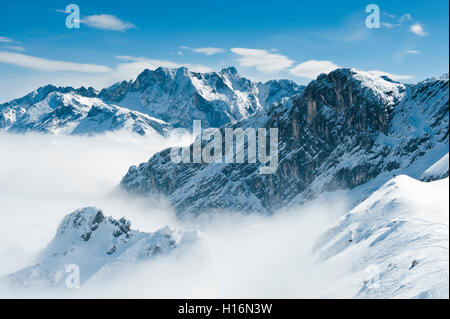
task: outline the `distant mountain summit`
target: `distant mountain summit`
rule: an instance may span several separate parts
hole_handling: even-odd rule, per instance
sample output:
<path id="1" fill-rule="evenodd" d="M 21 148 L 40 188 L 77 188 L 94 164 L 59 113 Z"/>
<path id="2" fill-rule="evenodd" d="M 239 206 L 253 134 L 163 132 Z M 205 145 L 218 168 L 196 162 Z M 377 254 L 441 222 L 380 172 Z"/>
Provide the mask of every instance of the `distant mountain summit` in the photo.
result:
<path id="1" fill-rule="evenodd" d="M 191 128 L 193 120 L 201 120 L 204 127 L 219 127 L 230 122 L 247 118 L 259 111 L 266 109 L 273 104 L 282 102 L 286 98 L 300 93 L 303 88 L 293 82 L 286 80 L 275 80 L 264 83 L 255 83 L 241 76 L 233 66 L 217 72 L 205 73 L 192 72 L 183 67 L 178 69 L 159 68 L 153 71 L 146 70 L 140 74 L 134 82 L 123 82 L 102 90 L 99 94 L 100 98 L 109 103 L 113 103 L 131 110 L 138 111 L 161 119 L 175 127 Z"/>
<path id="2" fill-rule="evenodd" d="M 154 134 L 164 135 L 172 128 L 181 128 L 192 129 L 193 119 L 201 120 L 203 127 L 219 127 L 230 122 L 245 119 L 302 91 L 303 87 L 287 80 L 275 80 L 264 83 L 255 83 L 239 75 L 234 66 L 218 72 L 204 73 L 189 72 L 186 68 L 172 69 L 159 68 L 155 70 L 145 70 L 133 81 L 118 83 L 99 92 L 91 88 L 56 87 L 51 85 L 40 88 L 21 98 L 0 105 L 0 129 L 18 133 L 27 132 L 36 132 L 58 134 L 94 134 L 122 130 L 134 132 L 141 135 Z"/>

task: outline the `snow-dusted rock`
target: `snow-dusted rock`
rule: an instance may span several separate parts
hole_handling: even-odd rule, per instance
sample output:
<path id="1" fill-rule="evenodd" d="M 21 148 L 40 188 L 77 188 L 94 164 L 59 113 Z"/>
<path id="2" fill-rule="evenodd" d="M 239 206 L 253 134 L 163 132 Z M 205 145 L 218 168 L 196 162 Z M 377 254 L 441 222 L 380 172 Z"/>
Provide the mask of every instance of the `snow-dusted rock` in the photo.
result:
<path id="1" fill-rule="evenodd" d="M 233 127 L 279 128 L 279 163 L 277 173 L 270 175 L 259 175 L 260 164 L 227 164 L 175 164 L 171 162 L 169 149 L 158 153 L 146 163 L 131 167 L 120 183 L 128 191 L 142 195 L 157 193 L 166 195 L 179 213 L 199 212 L 216 208 L 237 211 L 272 212 L 291 203 L 301 203 L 322 192 L 349 189 L 367 183 L 380 176 L 386 180 L 407 170 L 417 179 L 429 165 L 418 164 L 422 158 L 435 162 L 448 152 L 448 77 L 427 80 L 414 85 L 407 85 L 395 82 L 384 76 L 353 69 L 339 69 L 328 74 L 323 74 L 309 84 L 300 96 L 294 97 L 280 105 L 274 105 L 261 114 L 232 124 Z"/>
<path id="2" fill-rule="evenodd" d="M 316 253 L 326 266 L 340 273 L 341 280 L 330 284 L 329 296 L 368 298 L 449 298 L 449 199 L 448 195 L 449 179 L 426 183 L 401 175 L 391 180 L 343 217 L 332 227 L 320 237 L 315 248 Z"/>
<path id="3" fill-rule="evenodd" d="M 192 129 L 193 120 L 201 120 L 204 127 L 219 127 L 230 122 L 247 118 L 258 112 L 267 108 L 273 104 L 282 102 L 284 98 L 290 97 L 301 92 L 303 88 L 288 80 L 275 80 L 264 83 L 254 83 L 238 74 L 237 70 L 233 66 L 219 72 L 203 73 L 191 72 L 184 67 L 177 69 L 168 69 L 159 67 L 155 70 L 146 70 L 137 77 L 136 81 L 122 82 L 102 90 L 98 96 L 105 101 L 161 119 L 176 127 Z"/>
<path id="4" fill-rule="evenodd" d="M 129 221 L 123 218 L 117 220 L 111 217 L 106 217 L 100 209 L 93 207 L 87 207 L 76 211 L 66 216 L 58 227 L 55 237 L 39 255 L 36 264 L 3 278 L 13 285 L 30 287 L 39 286 L 64 286 L 67 275 L 66 271 L 68 265 L 76 265 L 79 270 L 81 284 L 110 268 L 114 265 L 116 270 L 120 266 L 132 265 L 141 260 L 147 260 L 162 255 L 167 255 L 176 249 L 194 242 L 198 236 L 195 231 L 184 232 L 167 226 L 153 233 L 147 233 L 133 230 Z"/>

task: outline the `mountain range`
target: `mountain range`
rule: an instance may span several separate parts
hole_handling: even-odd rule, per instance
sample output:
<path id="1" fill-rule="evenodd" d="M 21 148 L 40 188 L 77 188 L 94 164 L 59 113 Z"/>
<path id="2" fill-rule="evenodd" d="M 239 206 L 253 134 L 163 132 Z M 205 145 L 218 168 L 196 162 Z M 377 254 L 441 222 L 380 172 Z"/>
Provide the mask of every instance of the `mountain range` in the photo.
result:
<path id="1" fill-rule="evenodd" d="M 23 97 L 0 106 L 0 127 L 9 132 L 39 132 L 57 134 L 89 134 L 125 130 L 143 135 L 154 134 L 164 135 L 176 128 L 191 129 L 193 120 L 201 120 L 204 128 L 220 127 L 221 132 L 228 128 L 278 128 L 278 167 L 274 174 L 261 175 L 259 163 L 173 163 L 170 148 L 155 154 L 147 162 L 129 168 L 120 183 L 120 188 L 133 196 L 150 197 L 164 195 L 172 205 L 180 219 L 213 212 L 222 214 L 239 213 L 276 214 L 283 210 L 298 207 L 319 196 L 337 194 L 350 199 L 350 210 L 319 236 L 311 255 L 324 272 L 338 272 L 340 280 L 329 284 L 324 297 L 387 298 L 448 298 L 448 277 L 449 75 L 428 79 L 415 84 L 403 84 L 380 74 L 353 69 L 339 69 L 319 76 L 305 87 L 286 80 L 275 80 L 264 83 L 255 83 L 241 77 L 233 67 L 215 73 L 194 73 L 184 68 L 145 70 L 133 81 L 118 83 L 104 90 L 43 87 Z M 129 221 L 105 216 L 99 208 L 87 207 L 67 215 L 58 228 L 54 238 L 37 258 L 35 264 L 2 279 L 13 285 L 60 287 L 64 285 L 65 265 L 76 264 L 83 268 L 82 284 L 128 269 L 140 261 L 175 253 L 191 243 L 209 239 L 193 231 L 186 232 L 167 227 L 150 234 L 131 229 Z M 243 151 L 248 154 L 248 140 Z"/>
<path id="2" fill-rule="evenodd" d="M 231 122 L 247 118 L 302 91 L 303 87 L 287 80 L 274 80 L 263 83 L 255 83 L 239 75 L 234 66 L 218 72 L 204 73 L 189 72 L 186 68 L 168 69 L 159 67 L 155 70 L 145 70 L 133 81 L 118 83 L 99 92 L 92 88 L 57 87 L 50 85 L 38 89 L 21 98 L 0 105 L 0 129 L 15 133 L 34 132 L 58 134 L 91 135 L 122 130 L 143 135 L 154 134 L 165 135 L 171 128 L 181 128 L 192 130 L 193 120 L 201 120 L 203 127 L 218 127 Z"/>

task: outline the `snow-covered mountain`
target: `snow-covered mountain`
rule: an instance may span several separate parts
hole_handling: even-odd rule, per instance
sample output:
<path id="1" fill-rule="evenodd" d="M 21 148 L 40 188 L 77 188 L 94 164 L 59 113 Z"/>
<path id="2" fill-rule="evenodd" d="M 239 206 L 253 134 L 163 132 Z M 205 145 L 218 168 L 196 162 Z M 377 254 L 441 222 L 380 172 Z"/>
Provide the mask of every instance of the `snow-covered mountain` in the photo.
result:
<path id="1" fill-rule="evenodd" d="M 169 69 L 161 68 L 154 70 L 146 70 L 139 75 L 135 81 L 124 82 L 116 84 L 100 92 L 99 97 L 109 103 L 113 103 L 126 108 L 144 113 L 163 120 L 176 127 L 192 129 L 193 120 L 201 120 L 204 127 L 219 127 L 230 122 L 248 118 L 253 114 L 267 108 L 273 104 L 281 102 L 285 99 L 301 92 L 303 88 L 292 81 L 286 80 L 274 80 L 264 83 L 255 83 L 241 76 L 234 67 L 225 68 L 219 72 L 203 73 L 192 72 L 185 68 Z"/>
<path id="2" fill-rule="evenodd" d="M 110 217 L 106 217 L 100 209 L 92 207 L 88 207 L 78 210 L 66 216 L 58 227 L 55 237 L 39 255 L 36 264 L 21 270 L 4 278 L 12 286 L 37 287 L 64 287 L 68 275 L 66 265 L 75 265 L 79 268 L 80 278 L 80 285 L 96 277 L 115 274 L 113 273 L 123 271 L 125 267 L 134 265 L 141 260 L 147 260 L 162 255 L 166 255 L 184 245 L 188 245 L 196 241 L 197 235 L 196 231 L 184 232 L 168 227 L 163 228 L 153 233 L 146 233 L 131 229 L 131 223 L 123 218 L 117 220 Z"/>
<path id="3" fill-rule="evenodd" d="M 34 132 L 58 134 L 72 134 L 76 135 L 93 134 L 123 130 L 137 133 L 141 135 L 152 134 L 164 135 L 172 126 L 160 120 L 141 113 L 105 103 L 96 97 L 86 97 L 74 91 L 63 93 L 56 90 L 51 92 L 38 102 L 23 100 L 14 101 L 0 110 L 0 126 L 14 133 Z M 42 89 L 35 92 L 38 97 Z"/>
<path id="4" fill-rule="evenodd" d="M 445 155 L 439 160 L 426 170 L 424 172 L 421 176 L 421 180 L 429 182 L 429 181 L 433 181 L 446 178 L 447 177 L 449 177 L 449 153 Z"/>
<path id="5" fill-rule="evenodd" d="M 165 150 L 155 155 L 146 163 L 131 167 L 122 180 L 121 187 L 140 196 L 157 193 L 166 195 L 180 214 L 199 212 L 216 208 L 235 211 L 258 212 L 272 212 L 293 203 L 301 203 L 322 192 L 353 188 L 373 181 L 377 181 L 365 193 L 359 192 L 361 201 L 394 175 L 406 173 L 418 179 L 424 171 L 448 152 L 449 90 L 448 75 L 435 79 L 426 80 L 415 85 L 407 85 L 395 82 L 385 76 L 353 69 L 339 69 L 328 74 L 323 74 L 309 84 L 301 95 L 268 109 L 262 114 L 231 125 L 235 127 L 279 128 L 279 165 L 275 174 L 263 175 L 259 174 L 260 163 L 226 164 L 174 164 L 170 158 L 170 150 Z"/>
<path id="6" fill-rule="evenodd" d="M 232 67 L 219 72 L 203 73 L 190 72 L 186 68 L 145 70 L 133 81 L 119 83 L 98 92 L 91 88 L 57 87 L 50 85 L 38 89 L 22 98 L 0 105 L 0 129 L 18 133 L 34 131 L 43 133 L 64 134 L 97 134 L 109 131 L 125 130 L 143 135 L 150 134 L 166 134 L 172 127 L 192 129 L 194 119 L 201 120 L 204 127 L 215 127 L 246 118 L 300 92 L 304 88 L 289 80 L 274 80 L 264 83 L 254 83 L 238 74 L 236 69 Z"/>
<path id="7" fill-rule="evenodd" d="M 318 240 L 315 251 L 325 266 L 339 272 L 340 280 L 330 285 L 329 297 L 384 298 L 449 298 L 449 195 L 449 178 L 425 184 L 402 174 L 391 180 L 343 217 Z"/>

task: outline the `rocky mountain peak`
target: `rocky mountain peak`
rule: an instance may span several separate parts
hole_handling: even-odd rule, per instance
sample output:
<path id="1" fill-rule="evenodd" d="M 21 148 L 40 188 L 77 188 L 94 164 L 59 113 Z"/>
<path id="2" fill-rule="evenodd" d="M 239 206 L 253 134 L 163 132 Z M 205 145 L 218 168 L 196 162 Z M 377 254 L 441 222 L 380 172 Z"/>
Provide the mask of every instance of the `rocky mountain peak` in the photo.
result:
<path id="1" fill-rule="evenodd" d="M 263 176 L 258 173 L 258 165 L 249 163 L 241 164 L 234 163 L 185 165 L 174 164 L 170 160 L 167 150 L 157 154 L 146 163 L 131 168 L 120 183 L 124 189 L 142 195 L 158 193 L 166 195 L 180 214 L 197 213 L 217 208 L 234 211 L 245 211 L 272 212 L 293 202 L 302 202 L 324 191 L 349 190 L 372 181 L 381 175 L 385 178 L 393 172 L 400 174 L 420 162 L 420 158 L 433 149 L 435 156 L 441 158 L 448 150 L 448 81 L 439 80 L 430 82 L 426 81 L 410 86 L 388 80 L 379 74 L 351 69 L 339 69 L 328 74 L 322 74 L 305 88 L 303 92 L 283 101 L 281 106 L 274 105 L 256 116 L 233 124 L 234 127 L 251 127 L 256 123 L 257 127 L 278 128 L 278 152 L 279 164 L 275 174 Z"/>
<path id="2" fill-rule="evenodd" d="M 80 269 L 80 284 L 95 277 L 106 275 L 108 279 L 116 272 L 139 261 L 155 258 L 161 255 L 168 255 L 181 246 L 193 244 L 198 238 L 197 231 L 185 232 L 167 226 L 152 233 L 142 232 L 132 229 L 129 221 L 124 218 L 118 219 L 105 216 L 101 209 L 94 207 L 86 207 L 77 210 L 66 216 L 58 227 L 56 235 L 39 256 L 36 264 L 26 268 L 6 277 L 7 281 L 12 284 L 22 286 L 61 286 L 65 284 L 64 277 L 67 265 L 74 265 Z"/>
<path id="3" fill-rule="evenodd" d="M 237 69 L 235 67 L 231 66 L 230 67 L 224 68 L 218 73 L 223 74 L 225 74 L 233 76 L 240 77 L 240 76 Z"/>

